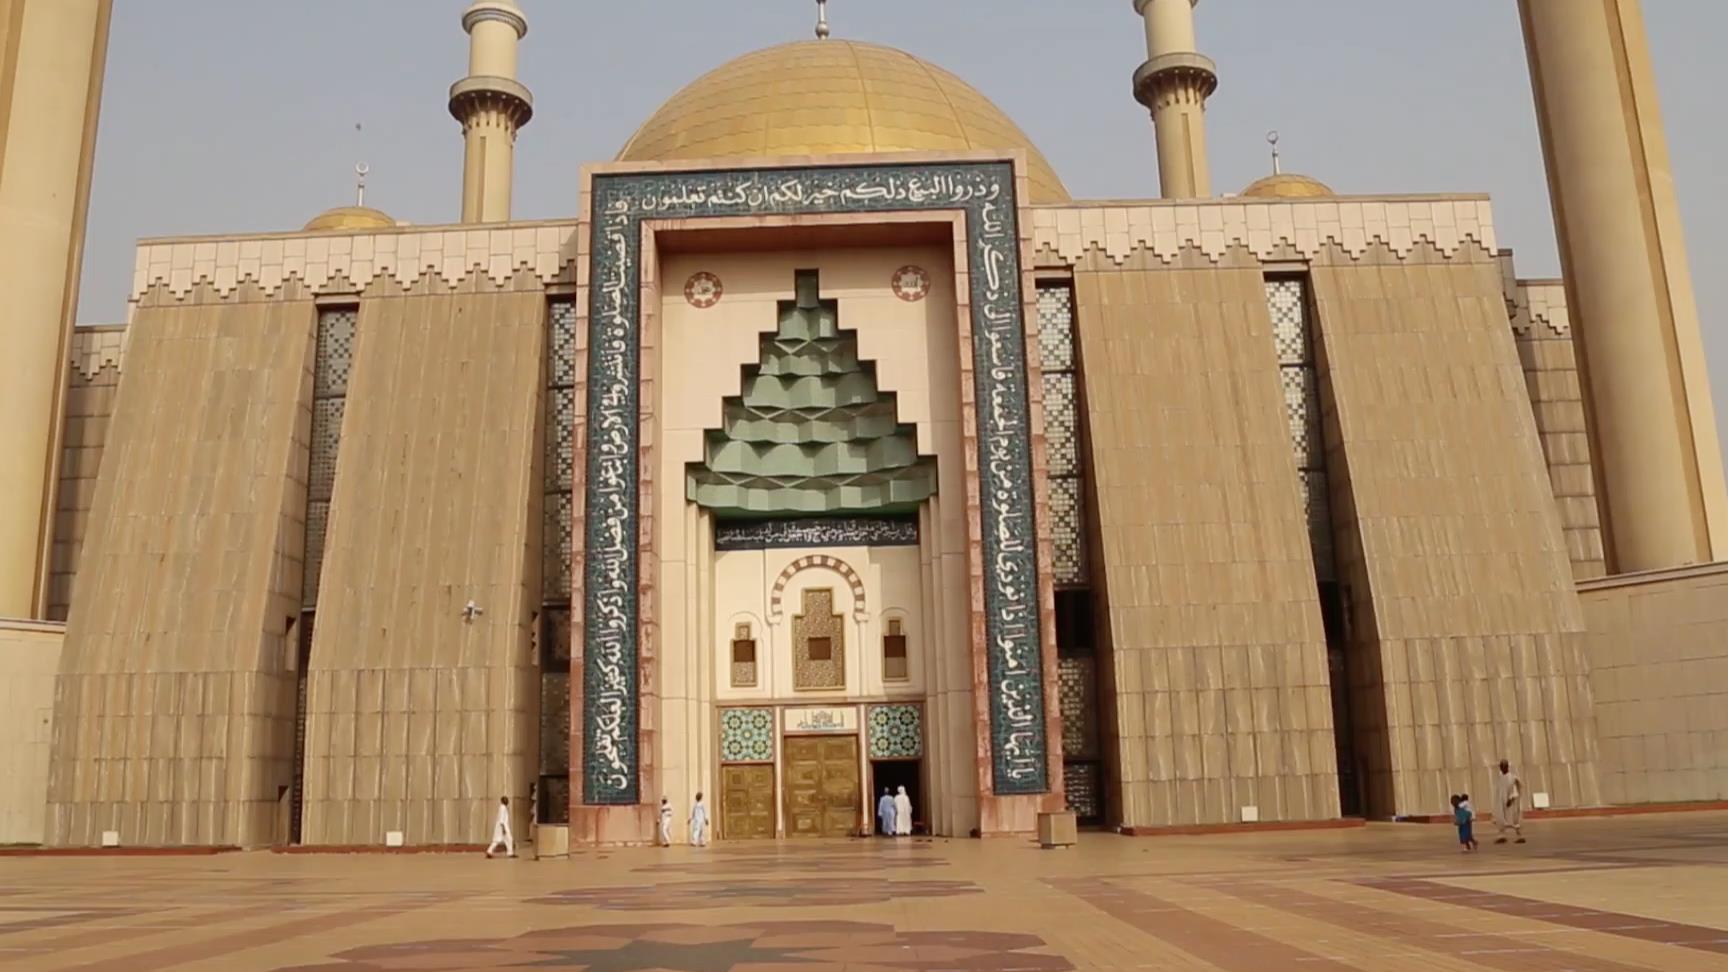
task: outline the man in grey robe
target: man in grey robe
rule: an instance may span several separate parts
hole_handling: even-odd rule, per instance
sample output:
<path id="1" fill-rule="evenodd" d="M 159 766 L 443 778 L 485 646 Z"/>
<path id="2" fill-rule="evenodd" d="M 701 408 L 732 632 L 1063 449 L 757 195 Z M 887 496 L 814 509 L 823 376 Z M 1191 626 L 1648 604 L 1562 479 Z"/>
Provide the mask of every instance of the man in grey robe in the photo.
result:
<path id="1" fill-rule="evenodd" d="M 1502 759 L 1499 764 L 1500 774 L 1495 782 L 1495 803 L 1494 816 L 1499 832 L 1496 844 L 1507 843 L 1506 831 L 1510 830 L 1516 836 L 1516 843 L 1522 844 L 1526 842 L 1521 830 L 1524 794 L 1522 782 L 1512 770 L 1508 760 Z"/>

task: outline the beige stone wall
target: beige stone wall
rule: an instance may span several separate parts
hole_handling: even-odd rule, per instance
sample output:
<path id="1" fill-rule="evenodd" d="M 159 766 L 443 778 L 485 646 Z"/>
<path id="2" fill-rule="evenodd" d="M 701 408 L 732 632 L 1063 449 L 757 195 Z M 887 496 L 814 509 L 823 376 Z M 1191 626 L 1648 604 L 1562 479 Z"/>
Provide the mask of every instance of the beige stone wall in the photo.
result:
<path id="1" fill-rule="evenodd" d="M 1563 283 L 1556 280 L 1519 280 L 1512 276 L 1510 253 L 1500 255 L 1504 277 L 1503 287 L 1512 307 L 1512 328 L 1576 579 L 1583 580 L 1599 577 L 1606 573 L 1605 554 L 1582 384 Z"/>
<path id="2" fill-rule="evenodd" d="M 409 844 L 472 843 L 488 840 L 497 798 L 508 795 L 517 809 L 517 834 L 525 833 L 528 784 L 535 779 L 538 703 L 534 619 L 540 600 L 540 397 L 543 393 L 546 298 L 540 282 L 526 273 L 501 290 L 483 276 L 471 277 L 453 292 L 435 283 L 406 293 L 381 280 L 362 298 L 322 571 L 308 684 L 303 842 L 309 844 L 382 844 L 388 831 L 402 831 Z M 486 613 L 466 622 L 462 611 L 470 599 Z"/>
<path id="3" fill-rule="evenodd" d="M 1607 803 L 1628 804 L 1728 799 L 1728 562 L 1699 567 L 1597 579 L 1580 584 L 1580 596 L 1589 631 L 1588 651 L 1601 753 L 1602 796 Z"/>
<path id="4" fill-rule="evenodd" d="M 1344 475 L 1333 505 L 1338 508 L 1343 572 L 1352 600 L 1359 733 L 1384 733 L 1383 760 L 1368 767 L 1372 812 L 1402 814 L 1444 812 L 1449 793 L 1487 791 L 1494 762 L 1511 758 L 1533 790 L 1549 793 L 1556 807 L 1599 802 L 1589 677 L 1582 641 L 1582 616 L 1517 353 L 1508 328 L 1499 271 L 1487 251 L 1467 246 L 1448 258 L 1424 244 L 1403 257 L 1377 247 L 1361 258 L 1328 249 L 1311 269 L 1319 313 L 1321 370 L 1326 385 L 1331 469 Z M 1365 697 L 1378 681 L 1381 698 Z"/>
<path id="5" fill-rule="evenodd" d="M 48 618 L 64 621 L 70 606 L 74 579 L 118 387 L 127 331 L 123 326 L 78 327 L 74 332 L 61 445 L 61 457 L 49 581 Z"/>
<path id="6" fill-rule="evenodd" d="M 1099 619 L 1112 698 L 1103 729 L 1119 775 L 1111 800 L 1113 821 L 1132 826 L 1236 822 L 1251 805 L 1263 821 L 1331 818 L 1339 808 L 1324 640 L 1306 524 L 1290 440 L 1262 274 L 1254 260 L 1238 253 L 1227 269 L 1191 253 L 1172 268 L 1142 254 L 1118 269 L 1098 259 L 1075 271 L 1078 330 L 1100 544 L 1094 570 L 1109 610 Z"/>
<path id="7" fill-rule="evenodd" d="M 15 844 L 40 844 L 44 839 L 55 677 L 62 649 L 64 627 L 60 624 L 0 620 L 0 778 L 6 785 L 0 787 L 0 846 Z"/>
<path id="8" fill-rule="evenodd" d="M 277 839 L 278 796 L 290 779 L 293 699 L 289 626 L 298 609 L 314 306 L 295 283 L 270 300 L 246 286 L 224 302 L 202 289 L 183 303 L 148 295 L 137 309 L 129 339 L 129 366 L 121 382 L 91 508 L 80 564 L 81 587 L 104 595 L 80 600 L 70 614 L 56 689 L 47 839 L 52 844 L 94 845 L 105 830 L 117 830 L 124 845 L 261 844 Z"/>

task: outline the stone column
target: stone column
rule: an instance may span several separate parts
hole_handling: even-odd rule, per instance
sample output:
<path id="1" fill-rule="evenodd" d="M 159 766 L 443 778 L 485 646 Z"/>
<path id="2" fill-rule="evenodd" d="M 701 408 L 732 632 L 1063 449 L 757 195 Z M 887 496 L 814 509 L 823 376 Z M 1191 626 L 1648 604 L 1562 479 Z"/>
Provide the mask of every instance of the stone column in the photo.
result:
<path id="1" fill-rule="evenodd" d="M 1728 557 L 1728 492 L 1674 187 L 1639 0 L 1519 0 L 1570 308 L 1580 353 L 1611 571 L 1623 572 L 1670 567 Z"/>
<path id="2" fill-rule="evenodd" d="M 451 88 L 448 109 L 464 128 L 465 148 L 462 217 L 464 223 L 506 222 L 511 218 L 514 144 L 518 130 L 532 118 L 532 98 L 530 90 L 516 80 L 518 44 L 528 31 L 527 21 L 514 0 L 476 0 L 464 14 L 462 24 L 471 37 L 469 75 Z"/>
<path id="3" fill-rule="evenodd" d="M 1134 73 L 1134 96 L 1151 111 L 1156 134 L 1162 197 L 1176 199 L 1209 197 L 1211 192 L 1205 130 L 1205 101 L 1217 88 L 1216 66 L 1209 58 L 1197 53 L 1193 9 L 1199 0 L 1133 0 L 1135 11 L 1144 19 L 1149 59 Z"/>
<path id="4" fill-rule="evenodd" d="M 34 618 L 45 609 L 46 573 L 71 332 L 75 314 L 100 94 L 112 0 L 0 0 L 0 300 L 0 343 L 8 367 L 0 386 L 0 617 Z"/>

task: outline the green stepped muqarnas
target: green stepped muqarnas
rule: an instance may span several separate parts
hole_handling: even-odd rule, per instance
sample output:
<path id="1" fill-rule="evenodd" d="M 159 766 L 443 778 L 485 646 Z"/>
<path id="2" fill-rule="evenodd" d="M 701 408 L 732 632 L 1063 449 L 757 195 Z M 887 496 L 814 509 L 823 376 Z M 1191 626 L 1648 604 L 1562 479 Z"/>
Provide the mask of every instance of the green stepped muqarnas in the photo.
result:
<path id="1" fill-rule="evenodd" d="M 895 395 L 880 391 L 873 364 L 859 360 L 856 331 L 840 330 L 837 301 L 820 299 L 819 272 L 803 269 L 795 274 L 795 300 L 780 302 L 777 330 L 763 334 L 758 364 L 743 368 L 742 394 L 724 400 L 721 427 L 705 433 L 704 461 L 689 465 L 688 499 L 722 517 L 827 516 L 845 513 L 888 514 L 909 513 L 938 490 L 935 458 L 918 455 L 916 428 L 898 421 Z"/>

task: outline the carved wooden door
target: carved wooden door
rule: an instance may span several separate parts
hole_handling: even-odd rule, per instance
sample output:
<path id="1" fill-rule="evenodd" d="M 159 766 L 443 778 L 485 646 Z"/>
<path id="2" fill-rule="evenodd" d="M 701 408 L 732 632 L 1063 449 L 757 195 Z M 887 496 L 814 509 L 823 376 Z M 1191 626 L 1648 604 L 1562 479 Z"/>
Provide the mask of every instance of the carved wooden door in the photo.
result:
<path id="1" fill-rule="evenodd" d="M 857 736 L 832 737 L 793 737 L 785 740 L 787 833 L 791 837 L 846 837 L 856 832 L 859 824 L 860 790 Z"/>
<path id="2" fill-rule="evenodd" d="M 774 774 L 773 765 L 724 765 L 722 775 L 720 835 L 727 839 L 772 839 L 775 835 Z"/>

